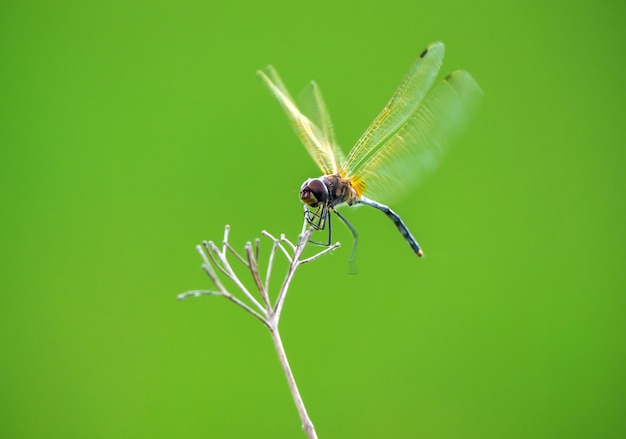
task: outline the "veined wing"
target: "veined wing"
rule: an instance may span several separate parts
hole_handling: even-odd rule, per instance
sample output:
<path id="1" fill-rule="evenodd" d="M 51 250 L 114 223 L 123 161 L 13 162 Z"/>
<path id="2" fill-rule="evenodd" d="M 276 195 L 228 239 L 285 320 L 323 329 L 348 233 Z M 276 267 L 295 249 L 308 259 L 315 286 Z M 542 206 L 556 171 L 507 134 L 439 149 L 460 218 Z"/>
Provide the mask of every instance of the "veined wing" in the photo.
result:
<path id="1" fill-rule="evenodd" d="M 442 64 L 445 50 L 443 43 L 436 42 L 423 51 L 419 58 L 414 64 L 387 104 L 361 137 L 349 153 L 346 162 L 341 165 L 340 174 L 350 176 L 355 175 L 371 155 L 375 154 L 377 149 L 392 137 L 400 128 L 415 112 L 419 105 L 434 82 Z"/>
<path id="2" fill-rule="evenodd" d="M 333 174 L 337 172 L 339 165 L 339 161 L 343 156 L 335 142 L 332 126 L 328 112 L 318 87 L 313 81 L 304 93 L 311 96 L 307 98 L 313 105 L 312 113 L 314 118 L 320 123 L 321 127 L 317 125 L 299 109 L 274 68 L 270 65 L 258 73 L 282 105 L 291 121 L 294 129 L 307 150 L 324 174 Z"/>
<path id="3" fill-rule="evenodd" d="M 335 157 L 334 165 L 336 166 L 332 169 L 332 173 L 336 173 L 340 164 L 345 161 L 345 157 L 335 138 L 334 130 L 328 110 L 322 96 L 320 88 L 315 81 L 311 81 L 298 97 L 297 101 L 303 113 L 312 121 L 314 125 L 322 129 L 323 134 Z"/>
<path id="4" fill-rule="evenodd" d="M 467 71 L 456 71 L 449 75 L 426 96 L 417 109 L 376 151 L 365 160 L 352 178 L 355 187 L 360 187 L 365 196 L 386 202 L 397 194 L 403 193 L 436 167 L 444 154 L 447 146 L 459 135 L 480 103 L 482 92 L 479 86 Z"/>

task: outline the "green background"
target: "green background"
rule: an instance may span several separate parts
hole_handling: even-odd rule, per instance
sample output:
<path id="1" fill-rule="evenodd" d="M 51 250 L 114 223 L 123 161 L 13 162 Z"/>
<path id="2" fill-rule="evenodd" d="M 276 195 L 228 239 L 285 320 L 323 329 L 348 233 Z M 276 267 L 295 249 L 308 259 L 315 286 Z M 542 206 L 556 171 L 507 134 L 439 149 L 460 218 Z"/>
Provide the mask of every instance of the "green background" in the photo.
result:
<path id="1" fill-rule="evenodd" d="M 295 237 L 301 226 L 300 183 L 319 173 L 291 130 L 276 101 L 254 72 L 272 62 L 295 95 L 312 78 L 321 85 L 343 148 L 349 148 L 382 107 L 422 49 L 438 39 L 448 47 L 442 75 L 463 67 L 472 73 L 486 93 L 480 113 L 433 177 L 394 206 L 423 246 L 427 257 L 418 261 L 386 217 L 367 208 L 343 210 L 361 234 L 358 276 L 348 275 L 349 232 L 338 226 L 335 237 L 345 246 L 297 273 L 281 323 L 283 338 L 307 406 L 321 438 L 619 438 L 626 436 L 625 263 L 625 45 L 625 2 L 388 1 L 382 2 L 157 2 L 2 2 L 0 9 L 0 180 L 1 286 L 0 438 L 233 437 L 286 438 L 305 437 L 266 329 L 224 299 L 204 297 L 177 302 L 178 292 L 211 286 L 193 246 L 205 239 L 221 240 L 224 224 L 232 225 L 232 244 L 239 248 L 265 230 Z"/>

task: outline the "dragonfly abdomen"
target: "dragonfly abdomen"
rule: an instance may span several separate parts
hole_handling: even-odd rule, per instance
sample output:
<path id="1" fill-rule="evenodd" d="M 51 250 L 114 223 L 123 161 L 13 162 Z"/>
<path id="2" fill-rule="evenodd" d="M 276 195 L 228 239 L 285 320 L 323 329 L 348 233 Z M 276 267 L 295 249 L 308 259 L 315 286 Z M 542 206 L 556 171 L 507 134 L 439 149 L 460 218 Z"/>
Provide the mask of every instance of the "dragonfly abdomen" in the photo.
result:
<path id="1" fill-rule="evenodd" d="M 396 226 L 411 248 L 419 257 L 423 257 L 423 252 L 417 242 L 401 219 L 394 211 L 387 206 L 362 196 L 359 201 L 361 203 L 375 208 L 382 211 Z"/>

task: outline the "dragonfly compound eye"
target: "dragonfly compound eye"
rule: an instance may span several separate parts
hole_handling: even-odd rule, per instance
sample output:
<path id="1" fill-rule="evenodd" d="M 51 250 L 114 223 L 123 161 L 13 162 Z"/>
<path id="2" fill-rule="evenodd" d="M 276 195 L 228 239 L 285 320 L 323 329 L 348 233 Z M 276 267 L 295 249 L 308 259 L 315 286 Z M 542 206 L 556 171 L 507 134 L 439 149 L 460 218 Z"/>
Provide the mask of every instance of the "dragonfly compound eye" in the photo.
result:
<path id="1" fill-rule="evenodd" d="M 313 207 L 317 207 L 321 203 L 323 203 L 327 201 L 329 197 L 328 189 L 322 180 L 318 178 L 307 180 L 302 186 L 300 190 L 300 197 L 301 201 L 309 206 Z"/>

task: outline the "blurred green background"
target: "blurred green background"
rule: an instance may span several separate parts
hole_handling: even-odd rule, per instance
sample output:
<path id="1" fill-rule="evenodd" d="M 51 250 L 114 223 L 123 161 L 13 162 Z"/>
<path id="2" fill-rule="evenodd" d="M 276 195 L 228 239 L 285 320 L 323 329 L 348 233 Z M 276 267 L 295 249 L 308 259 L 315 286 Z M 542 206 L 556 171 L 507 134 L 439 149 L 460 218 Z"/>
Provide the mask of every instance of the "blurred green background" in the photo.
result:
<path id="1" fill-rule="evenodd" d="M 304 435 L 268 334 L 259 323 L 223 299 L 206 297 L 177 302 L 178 292 L 211 286 L 193 246 L 205 239 L 221 240 L 224 224 L 232 225 L 231 242 L 240 248 L 264 229 L 295 237 L 301 226 L 300 183 L 319 173 L 292 131 L 275 100 L 254 71 L 272 62 L 295 95 L 312 78 L 321 85 L 343 148 L 348 149 L 380 110 L 420 52 L 432 41 L 445 41 L 447 52 L 442 74 L 461 68 L 469 70 L 485 90 L 485 100 L 476 120 L 433 177 L 394 206 L 424 247 L 427 257 L 418 261 L 386 217 L 369 209 L 343 210 L 361 234 L 360 274 L 348 275 L 349 233 L 342 226 L 335 229 L 343 248 L 298 272 L 285 307 L 281 331 L 306 404 L 321 438 L 621 438 L 626 435 L 625 264 L 625 57 L 625 2 L 388 1 L 384 2 L 269 2 L 230 4 L 223 2 L 3 2 L 0 6 L 0 115 L 1 287 L 0 438 L 81 437 L 298 438 Z"/>

